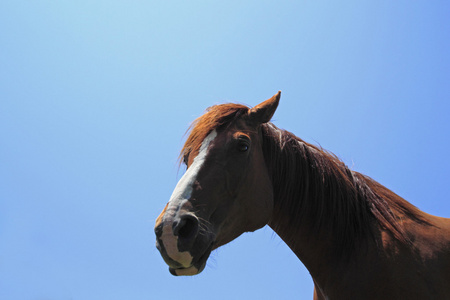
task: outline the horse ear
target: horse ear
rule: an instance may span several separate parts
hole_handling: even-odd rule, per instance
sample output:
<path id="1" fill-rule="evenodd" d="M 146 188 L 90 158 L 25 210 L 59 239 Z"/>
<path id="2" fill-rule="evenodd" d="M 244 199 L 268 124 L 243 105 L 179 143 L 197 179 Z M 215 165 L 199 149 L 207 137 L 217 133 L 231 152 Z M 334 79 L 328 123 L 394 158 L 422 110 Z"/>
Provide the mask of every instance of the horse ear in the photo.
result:
<path id="1" fill-rule="evenodd" d="M 269 122 L 274 114 L 279 103 L 280 98 L 281 94 L 281 91 L 278 91 L 278 93 L 267 100 L 257 105 L 251 109 L 249 110 L 248 114 L 251 121 L 255 122 L 260 124 Z"/>

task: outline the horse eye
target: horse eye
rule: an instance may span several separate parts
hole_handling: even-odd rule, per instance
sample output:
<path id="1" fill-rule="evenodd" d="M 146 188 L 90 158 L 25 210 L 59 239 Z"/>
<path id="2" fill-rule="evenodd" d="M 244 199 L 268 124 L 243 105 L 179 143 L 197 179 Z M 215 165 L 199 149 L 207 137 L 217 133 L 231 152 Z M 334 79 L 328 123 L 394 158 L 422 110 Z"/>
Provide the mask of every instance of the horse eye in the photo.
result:
<path id="1" fill-rule="evenodd" d="M 240 142 L 238 145 L 238 151 L 242 152 L 246 152 L 249 148 L 248 144 L 243 142 Z"/>

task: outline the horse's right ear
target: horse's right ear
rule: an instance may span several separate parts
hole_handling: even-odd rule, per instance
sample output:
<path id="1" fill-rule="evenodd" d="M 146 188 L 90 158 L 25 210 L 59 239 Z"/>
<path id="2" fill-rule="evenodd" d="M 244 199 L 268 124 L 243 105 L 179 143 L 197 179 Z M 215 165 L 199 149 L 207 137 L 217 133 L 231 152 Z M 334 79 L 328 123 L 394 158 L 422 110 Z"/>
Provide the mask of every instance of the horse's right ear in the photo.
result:
<path id="1" fill-rule="evenodd" d="M 278 93 L 267 100 L 257 105 L 251 109 L 250 109 L 248 113 L 249 119 L 253 122 L 258 123 L 260 124 L 269 122 L 274 114 L 278 106 L 281 94 L 281 91 L 278 91 Z"/>

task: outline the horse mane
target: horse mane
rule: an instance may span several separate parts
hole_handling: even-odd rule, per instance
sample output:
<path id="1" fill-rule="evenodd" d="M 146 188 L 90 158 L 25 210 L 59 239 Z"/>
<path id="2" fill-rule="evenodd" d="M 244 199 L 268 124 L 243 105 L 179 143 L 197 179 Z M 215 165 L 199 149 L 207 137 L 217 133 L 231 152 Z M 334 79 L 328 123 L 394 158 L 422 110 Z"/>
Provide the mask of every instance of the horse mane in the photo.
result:
<path id="1" fill-rule="evenodd" d="M 266 163 L 273 178 L 274 195 L 278 207 L 274 208 L 279 211 L 288 212 L 289 226 L 294 229 L 304 225 L 312 232 L 326 231 L 332 235 L 337 254 L 351 254 L 358 242 L 374 234 L 372 225 L 374 222 L 387 231 L 397 240 L 403 243 L 411 243 L 401 224 L 401 218 L 407 217 L 421 224 L 429 224 L 420 214 L 420 210 L 393 192 L 369 177 L 355 171 L 350 170 L 337 156 L 321 148 L 308 143 L 287 131 L 279 129 L 271 123 L 262 125 L 263 137 L 263 150 Z M 296 236 L 291 236 L 293 242 Z"/>
<path id="2" fill-rule="evenodd" d="M 248 112 L 249 107 L 239 104 L 230 103 L 226 104 L 215 105 L 207 108 L 204 114 L 193 121 L 186 133 L 190 133 L 180 153 L 179 158 L 180 163 L 186 160 L 190 154 L 198 152 L 204 139 L 213 130 L 231 123 L 235 119 Z"/>

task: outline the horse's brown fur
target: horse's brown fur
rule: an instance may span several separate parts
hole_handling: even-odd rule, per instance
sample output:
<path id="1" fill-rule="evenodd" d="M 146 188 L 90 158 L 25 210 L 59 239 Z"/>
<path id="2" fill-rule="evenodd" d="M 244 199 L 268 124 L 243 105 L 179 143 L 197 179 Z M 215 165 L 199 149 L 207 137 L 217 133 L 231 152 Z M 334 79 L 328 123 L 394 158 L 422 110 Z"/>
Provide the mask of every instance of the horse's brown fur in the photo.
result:
<path id="1" fill-rule="evenodd" d="M 426 214 L 399 196 L 369 177 L 351 170 L 334 155 L 268 123 L 278 104 L 280 93 L 252 109 L 242 105 L 229 104 L 210 107 L 206 114 L 196 120 L 180 155 L 189 167 L 198 152 L 203 140 L 213 130 L 217 130 L 217 136 L 210 147 L 205 164 L 198 174 L 189 202 L 190 211 L 181 213 L 189 214 L 190 222 L 199 222 L 200 231 L 194 234 L 184 234 L 187 241 L 180 246 L 185 250 L 195 254 L 194 260 L 204 259 L 211 249 L 216 248 L 230 241 L 246 231 L 253 231 L 267 224 L 282 238 L 309 270 L 315 284 L 314 299 L 450 299 L 450 220 Z M 157 229 L 163 226 L 161 217 L 156 225 L 157 239 L 162 238 Z M 236 151 L 237 147 L 244 140 L 244 151 Z M 185 232 L 196 226 L 192 225 L 183 227 Z M 177 262 L 170 262 L 175 268 Z"/>

